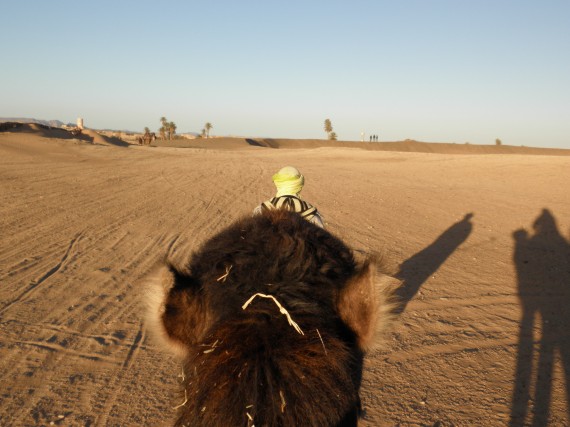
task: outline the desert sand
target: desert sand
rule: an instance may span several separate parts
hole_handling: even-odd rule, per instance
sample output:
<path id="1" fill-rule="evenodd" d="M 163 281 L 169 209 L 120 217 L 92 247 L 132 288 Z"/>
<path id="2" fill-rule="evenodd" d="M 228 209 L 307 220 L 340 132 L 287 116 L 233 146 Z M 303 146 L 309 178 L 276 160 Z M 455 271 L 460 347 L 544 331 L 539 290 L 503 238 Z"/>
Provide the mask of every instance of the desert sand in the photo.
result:
<path id="1" fill-rule="evenodd" d="M 302 196 L 320 209 L 327 228 L 359 253 L 381 252 L 393 275 L 401 279 L 399 315 L 382 348 L 367 355 L 362 391 L 365 426 L 440 426 L 569 425 L 570 353 L 570 158 L 547 150 L 518 154 L 504 146 L 505 153 L 486 154 L 467 145 L 443 145 L 431 152 L 369 150 L 365 147 L 315 143 L 310 141 L 249 143 L 244 139 L 196 142 L 193 149 L 164 146 L 120 146 L 94 134 L 91 139 L 65 138 L 40 128 L 25 132 L 0 132 L 0 426 L 144 426 L 169 425 L 179 402 L 180 363 L 150 340 L 144 322 L 141 280 L 164 255 L 182 263 L 205 240 L 274 194 L 271 175 L 284 165 L 297 166 L 307 179 Z"/>

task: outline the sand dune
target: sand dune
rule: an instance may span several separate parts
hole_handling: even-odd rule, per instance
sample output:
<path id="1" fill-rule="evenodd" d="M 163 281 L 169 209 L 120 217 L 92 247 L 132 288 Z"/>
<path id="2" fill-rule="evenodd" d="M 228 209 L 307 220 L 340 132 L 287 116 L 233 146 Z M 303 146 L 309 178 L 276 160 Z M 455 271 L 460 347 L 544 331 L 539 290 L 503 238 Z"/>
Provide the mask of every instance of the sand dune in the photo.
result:
<path id="1" fill-rule="evenodd" d="M 403 284 L 399 291 L 402 312 L 383 349 L 368 356 L 362 392 L 366 426 L 434 426 L 496 426 L 535 421 L 540 425 L 570 425 L 565 382 L 570 382 L 570 248 L 570 200 L 566 183 L 570 182 L 570 157 L 560 155 L 484 154 L 470 151 L 433 153 L 355 149 L 350 146 L 268 139 L 252 145 L 243 138 L 187 142 L 194 148 L 117 146 L 71 138 L 60 138 L 35 129 L 29 132 L 0 132 L 0 376 L 0 426 L 51 425 L 167 425 L 173 418 L 181 365 L 150 341 L 142 317 L 140 280 L 165 253 L 181 263 L 203 241 L 273 194 L 271 175 L 283 165 L 296 165 L 307 177 L 303 196 L 322 211 L 327 228 L 359 252 L 381 252 Z"/>
<path id="2" fill-rule="evenodd" d="M 129 144 L 115 137 L 109 137 L 101 134 L 91 129 L 83 129 L 80 134 L 74 135 L 70 132 L 62 128 L 56 128 L 34 123 L 30 124 L 8 122 L 0 124 L 0 132 L 5 131 L 18 134 L 29 134 L 46 138 L 51 140 L 56 139 L 72 139 L 98 145 L 111 145 L 125 147 L 129 145 Z"/>
<path id="3" fill-rule="evenodd" d="M 522 154 L 570 156 L 570 150 L 502 145 L 485 145 L 442 143 L 430 143 L 411 140 L 390 142 L 378 142 L 374 143 L 349 141 L 332 141 L 317 139 L 288 139 L 220 137 L 218 138 L 186 140 L 182 139 L 167 141 L 156 140 L 152 145 L 166 147 L 190 148 L 241 149 L 249 147 L 292 149 L 343 148 L 356 148 L 368 151 L 385 151 L 454 154 Z"/>

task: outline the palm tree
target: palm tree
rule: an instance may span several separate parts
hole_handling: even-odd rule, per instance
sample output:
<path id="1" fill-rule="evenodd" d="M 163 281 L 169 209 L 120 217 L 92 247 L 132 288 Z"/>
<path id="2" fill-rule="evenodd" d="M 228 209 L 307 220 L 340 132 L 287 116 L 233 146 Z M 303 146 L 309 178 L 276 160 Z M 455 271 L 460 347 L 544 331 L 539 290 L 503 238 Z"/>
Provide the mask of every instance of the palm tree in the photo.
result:
<path id="1" fill-rule="evenodd" d="M 206 134 L 206 138 L 209 138 L 209 133 L 210 129 L 214 128 L 213 127 L 213 125 L 209 122 L 208 121 L 205 125 Z"/>
<path id="2" fill-rule="evenodd" d="M 166 117 L 164 117 L 164 116 L 160 118 L 160 121 L 162 125 L 160 129 L 159 130 L 161 137 L 161 139 L 165 140 L 166 138 L 166 134 L 168 127 L 168 123 Z"/>
<path id="3" fill-rule="evenodd" d="M 176 133 L 177 126 L 176 125 L 174 122 L 169 122 L 168 124 L 169 138 L 172 139 L 174 134 Z"/>
<path id="4" fill-rule="evenodd" d="M 331 140 L 330 135 L 333 130 L 332 124 L 329 118 L 324 121 L 324 129 L 327 134 L 329 136 L 329 140 L 330 138 Z"/>

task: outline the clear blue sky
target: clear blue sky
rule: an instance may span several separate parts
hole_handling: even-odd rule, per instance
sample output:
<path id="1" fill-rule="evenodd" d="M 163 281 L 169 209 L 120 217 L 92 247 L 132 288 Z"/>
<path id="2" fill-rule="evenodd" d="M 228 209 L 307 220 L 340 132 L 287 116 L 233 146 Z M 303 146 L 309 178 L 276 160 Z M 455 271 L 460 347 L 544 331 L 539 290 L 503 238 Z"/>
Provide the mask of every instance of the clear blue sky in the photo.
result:
<path id="1" fill-rule="evenodd" d="M 324 138 L 323 121 L 329 117 L 340 139 L 359 140 L 361 132 L 379 135 L 380 140 L 415 139 L 425 141 L 491 144 L 499 137 L 504 144 L 570 148 L 570 0 L 502 0 L 280 1 L 123 1 L 1 0 L 0 117 L 29 117 L 73 122 L 83 116 L 86 127 L 139 130 L 147 126 L 156 131 L 161 115 L 176 123 L 180 132 L 199 132 L 207 121 L 213 124 L 212 134 L 301 138 Z"/>

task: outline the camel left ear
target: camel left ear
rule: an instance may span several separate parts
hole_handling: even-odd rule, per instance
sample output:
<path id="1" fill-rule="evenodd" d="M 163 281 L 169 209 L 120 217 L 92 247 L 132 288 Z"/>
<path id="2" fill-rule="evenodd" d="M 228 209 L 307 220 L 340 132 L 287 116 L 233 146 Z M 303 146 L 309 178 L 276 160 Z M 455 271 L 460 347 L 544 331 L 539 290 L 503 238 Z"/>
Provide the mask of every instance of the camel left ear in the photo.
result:
<path id="1" fill-rule="evenodd" d="M 357 273 L 340 292 L 337 307 L 342 320 L 356 333 L 359 347 L 364 351 L 370 350 L 377 341 L 377 336 L 386 330 L 392 319 L 391 311 L 393 307 L 389 300 L 390 291 L 389 287 L 395 279 L 378 272 L 378 267 L 376 259 L 367 259 Z"/>
<path id="2" fill-rule="evenodd" d="M 188 352 L 201 338 L 210 324 L 209 312 L 206 307 L 200 285 L 192 277 L 169 264 L 159 266 L 145 278 L 146 292 L 147 314 L 146 323 L 152 335 L 164 346 L 179 357 L 184 358 Z"/>

